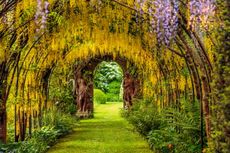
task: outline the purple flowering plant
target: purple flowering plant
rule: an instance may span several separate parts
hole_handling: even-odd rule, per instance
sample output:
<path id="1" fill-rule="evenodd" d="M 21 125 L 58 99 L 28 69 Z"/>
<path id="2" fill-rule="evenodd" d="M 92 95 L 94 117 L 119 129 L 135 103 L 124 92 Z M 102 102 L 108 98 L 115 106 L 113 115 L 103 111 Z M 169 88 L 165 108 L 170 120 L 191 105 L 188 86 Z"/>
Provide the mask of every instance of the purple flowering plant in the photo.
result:
<path id="1" fill-rule="evenodd" d="M 49 13 L 48 6 L 49 8 L 49 3 L 48 1 L 44 1 L 44 2 L 43 4 L 42 0 L 37 0 L 37 8 L 35 16 L 35 22 L 37 26 L 36 32 L 39 33 L 42 31 L 44 31 L 46 27 L 47 19 Z"/>

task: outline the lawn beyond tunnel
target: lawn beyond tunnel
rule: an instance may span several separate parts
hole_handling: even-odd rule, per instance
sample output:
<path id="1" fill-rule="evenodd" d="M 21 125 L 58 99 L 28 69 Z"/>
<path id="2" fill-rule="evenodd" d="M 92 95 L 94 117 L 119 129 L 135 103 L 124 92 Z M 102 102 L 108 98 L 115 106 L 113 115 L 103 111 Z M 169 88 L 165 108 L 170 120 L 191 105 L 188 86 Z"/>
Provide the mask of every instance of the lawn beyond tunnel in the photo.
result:
<path id="1" fill-rule="evenodd" d="M 95 109 L 95 117 L 92 119 L 82 120 L 79 126 L 76 126 L 73 133 L 70 134 L 64 138 L 60 139 L 57 144 L 50 149 L 47 153 L 152 153 L 147 143 L 138 133 L 134 132 L 132 126 L 126 120 L 121 117 L 119 112 L 122 107 L 122 103 L 108 103 L 106 104 L 96 104 Z"/>

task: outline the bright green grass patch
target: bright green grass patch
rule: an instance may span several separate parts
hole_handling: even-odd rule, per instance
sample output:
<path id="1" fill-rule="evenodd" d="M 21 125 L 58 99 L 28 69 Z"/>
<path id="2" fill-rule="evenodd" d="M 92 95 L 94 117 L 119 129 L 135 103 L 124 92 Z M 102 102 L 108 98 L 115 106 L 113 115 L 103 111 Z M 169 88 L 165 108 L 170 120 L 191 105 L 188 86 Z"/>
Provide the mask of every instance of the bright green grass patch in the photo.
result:
<path id="1" fill-rule="evenodd" d="M 108 103 L 104 105 L 95 104 L 95 118 L 86 120 L 82 120 L 79 127 L 76 127 L 74 133 L 71 134 L 60 140 L 58 144 L 51 148 L 47 153 L 152 153 L 147 143 L 143 138 L 133 131 L 132 126 L 125 120 L 121 117 L 119 112 L 122 107 L 123 103 Z"/>

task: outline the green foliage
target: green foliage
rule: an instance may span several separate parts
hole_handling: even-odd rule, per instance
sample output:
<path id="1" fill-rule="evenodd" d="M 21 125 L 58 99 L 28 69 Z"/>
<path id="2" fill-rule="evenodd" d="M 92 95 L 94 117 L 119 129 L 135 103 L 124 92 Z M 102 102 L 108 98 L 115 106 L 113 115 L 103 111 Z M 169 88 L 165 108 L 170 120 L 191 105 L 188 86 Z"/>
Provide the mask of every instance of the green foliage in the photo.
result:
<path id="1" fill-rule="evenodd" d="M 50 146 L 54 144 L 59 137 L 71 132 L 77 120 L 70 115 L 66 114 L 59 110 L 55 107 L 52 108 L 54 109 L 51 109 L 46 112 L 44 112 L 44 116 L 42 122 L 43 126 L 40 128 L 34 130 L 31 137 L 28 136 L 25 141 L 20 142 L 16 143 L 10 143 L 6 145 L 1 145 L 0 151 L 15 153 L 42 153 L 46 151 Z"/>
<path id="2" fill-rule="evenodd" d="M 78 119 L 79 118 L 74 117 L 69 114 L 64 113 L 58 109 L 56 108 L 58 107 L 53 107 L 53 108 L 49 110 L 45 113 L 42 121 L 44 126 L 53 126 L 54 128 L 54 129 L 59 131 L 58 133 L 59 137 L 61 135 L 69 134 L 67 133 L 71 132 L 75 124 Z"/>
<path id="3" fill-rule="evenodd" d="M 98 89 L 94 89 L 94 101 L 97 103 L 101 104 L 105 104 L 107 100 L 107 98 L 105 94 L 102 90 Z"/>
<path id="4" fill-rule="evenodd" d="M 37 140 L 35 139 L 37 138 L 31 138 L 30 140 L 18 143 L 21 145 L 18 145 L 18 148 L 15 148 L 14 153 L 29 153 L 27 152 L 34 153 L 40 153 L 45 152 L 46 148 L 47 150 L 47 146 L 46 142 L 40 142 Z"/>
<path id="5" fill-rule="evenodd" d="M 122 75 L 122 70 L 118 65 L 116 62 L 102 62 L 96 69 L 96 70 L 94 73 L 94 83 L 96 88 L 101 90 L 106 93 L 106 100 L 111 102 L 120 101 L 121 101 L 120 95 L 120 91 L 123 74 Z M 102 96 L 97 96 L 95 93 L 94 96 L 101 97 L 103 97 L 101 93 L 98 93 Z M 96 97 L 95 99 L 97 99 Z M 101 101 L 100 99 L 99 101 Z"/>
<path id="6" fill-rule="evenodd" d="M 49 146 L 55 142 L 56 142 L 57 137 L 58 133 L 58 130 L 55 130 L 54 127 L 45 126 L 38 130 L 35 130 L 31 139 L 30 137 L 27 141 L 21 142 L 21 144 L 17 150 L 16 152 L 19 153 L 29 153 L 27 152 L 33 153 L 37 153 L 46 151 Z"/>
<path id="7" fill-rule="evenodd" d="M 55 130 L 54 127 L 46 126 L 45 126 L 40 129 L 35 130 L 31 138 L 28 137 L 27 140 L 21 142 L 8 144 L 6 145 L 2 145 L 0 150 L 5 152 L 20 153 L 42 153 L 46 151 L 50 145 L 56 142 L 58 134 L 58 130 Z"/>
<path id="8" fill-rule="evenodd" d="M 54 77 L 50 83 L 50 86 L 49 97 L 56 105 L 59 109 L 65 113 L 70 114 L 75 114 L 76 112 L 76 108 L 75 99 L 72 92 L 72 86 L 71 88 L 70 84 L 64 83 L 60 83 L 59 84 L 60 80 L 58 80 L 58 77 Z"/>
<path id="9" fill-rule="evenodd" d="M 119 95 L 120 91 L 121 82 L 117 81 L 112 81 L 109 85 L 109 91 L 107 92 Z"/>
<path id="10" fill-rule="evenodd" d="M 122 101 L 121 96 L 120 98 L 120 93 L 121 83 L 122 82 L 118 81 L 115 80 L 108 84 L 109 89 L 107 93 L 106 92 L 107 101 L 110 102 L 115 102 Z"/>
<path id="11" fill-rule="evenodd" d="M 138 132 L 145 136 L 147 136 L 149 132 L 153 129 L 159 129 L 161 125 L 162 122 L 159 119 L 159 115 L 157 111 L 156 107 L 151 107 L 149 103 L 147 108 L 147 104 L 145 108 L 141 108 L 143 107 L 140 101 L 137 102 L 135 102 L 135 104 L 132 109 L 132 111 L 125 110 L 123 113 L 123 117 L 124 115 L 132 125 L 133 124 Z"/>
<path id="12" fill-rule="evenodd" d="M 117 80 L 115 81 L 121 82 L 123 74 L 122 75 L 122 70 L 118 65 L 116 62 L 102 62 L 102 63 L 98 65 L 94 73 L 94 82 L 95 88 L 100 89 L 104 92 L 108 92 L 109 88 L 109 85 L 111 82 Z"/>
<path id="13" fill-rule="evenodd" d="M 213 152 L 230 153 L 230 139 L 229 135 L 230 131 L 230 93 L 230 43 L 229 39 L 230 37 L 230 13 L 229 8 L 230 4 L 228 0 L 217 0 L 217 7 L 219 11 L 218 14 L 220 19 L 222 19 L 221 26 L 218 26 L 216 31 L 218 43 L 215 49 L 216 60 L 214 64 L 215 64 L 213 77 L 212 92 L 215 98 L 215 102 L 213 106 L 212 120 L 213 128 L 211 138 L 209 141 L 209 147 L 207 151 L 211 153 Z"/>
<path id="14" fill-rule="evenodd" d="M 172 107 L 165 108 L 164 110 L 158 110 L 156 106 L 151 103 L 147 101 L 135 102 L 133 109 L 129 111 L 127 110 L 123 112 L 123 116 L 127 118 L 130 123 L 132 123 L 137 131 L 147 138 L 151 148 L 158 152 L 184 152 L 191 153 L 200 152 L 201 150 L 199 142 L 200 140 L 200 131 L 199 104 L 198 102 L 192 103 L 180 101 L 182 106 L 179 111 L 179 109 Z"/>
<path id="15" fill-rule="evenodd" d="M 43 141 L 47 143 L 47 144 L 51 144 L 55 142 L 57 138 L 57 137 L 60 133 L 59 134 L 59 130 L 54 127 L 47 126 L 43 126 L 40 130 L 36 130 L 33 134 L 33 137 L 36 138 L 37 141 L 39 142 L 43 142 Z"/>

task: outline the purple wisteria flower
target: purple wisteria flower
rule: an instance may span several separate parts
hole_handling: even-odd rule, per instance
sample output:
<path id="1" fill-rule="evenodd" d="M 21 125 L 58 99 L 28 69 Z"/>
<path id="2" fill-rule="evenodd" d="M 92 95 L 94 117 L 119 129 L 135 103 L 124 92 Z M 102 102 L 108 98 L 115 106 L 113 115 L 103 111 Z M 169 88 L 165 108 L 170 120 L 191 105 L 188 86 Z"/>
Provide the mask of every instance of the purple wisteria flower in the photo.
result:
<path id="1" fill-rule="evenodd" d="M 163 44 L 164 45 L 169 46 L 170 42 L 176 34 L 178 26 L 178 18 L 179 4 L 179 0 L 136 0 L 134 8 L 135 7 L 139 12 L 139 16 L 142 16 L 144 13 L 143 7 L 149 6 L 148 7 L 148 9 L 146 13 L 148 13 L 150 17 L 151 32 L 157 33 L 156 34 L 156 36 L 159 44 Z M 210 17 L 214 15 L 215 7 L 215 0 L 189 0 L 188 6 L 190 13 L 189 21 L 189 25 L 194 31 L 195 27 L 202 27 L 207 29 L 210 18 Z M 137 14 L 137 18 L 138 20 L 138 16 Z"/>
<path id="2" fill-rule="evenodd" d="M 42 31 L 46 28 L 47 19 L 49 12 L 48 8 L 49 4 L 48 0 L 47 2 L 46 0 L 43 4 L 42 1 L 43 0 L 37 0 L 37 10 L 35 16 L 35 22 L 37 26 L 36 32 L 38 33 Z"/>
<path id="3" fill-rule="evenodd" d="M 151 0 L 147 1 L 148 0 L 137 0 L 136 3 L 135 8 L 139 10 L 140 15 L 143 15 L 144 11 L 143 10 L 144 5 L 146 5 L 148 6 L 148 10 L 147 10 L 150 17 L 151 32 L 152 32 L 156 33 L 157 39 L 159 44 L 163 44 L 164 45 L 169 46 L 170 42 L 175 35 L 177 31 L 178 23 L 178 16 L 179 4 L 178 0 L 154 0 L 156 1 Z"/>
<path id="4" fill-rule="evenodd" d="M 157 36 L 158 43 L 168 46 L 169 46 L 170 42 L 172 39 L 176 34 L 178 26 L 178 16 L 179 4 L 178 0 L 155 0 L 151 5 L 155 11 L 153 15 L 152 21 L 150 23 L 153 29 Z"/>
<path id="5" fill-rule="evenodd" d="M 139 16 L 137 12 L 135 16 L 136 16 L 136 22 L 138 22 L 140 18 L 138 17 L 141 16 L 144 14 L 144 9 L 143 11 L 144 4 L 145 4 L 147 0 L 136 0 L 136 2 L 134 6 L 134 9 L 138 10 L 138 11 L 140 15 Z"/>
<path id="6" fill-rule="evenodd" d="M 190 0 L 189 4 L 190 14 L 189 19 L 189 23 L 190 27 L 194 30 L 197 27 L 203 26 L 201 27 L 207 28 L 210 17 L 214 15 L 215 9 L 215 0 Z"/>

